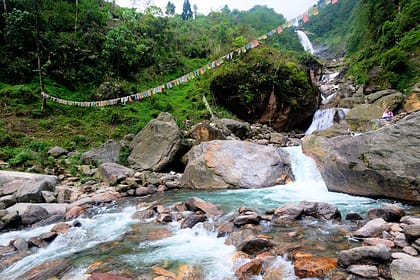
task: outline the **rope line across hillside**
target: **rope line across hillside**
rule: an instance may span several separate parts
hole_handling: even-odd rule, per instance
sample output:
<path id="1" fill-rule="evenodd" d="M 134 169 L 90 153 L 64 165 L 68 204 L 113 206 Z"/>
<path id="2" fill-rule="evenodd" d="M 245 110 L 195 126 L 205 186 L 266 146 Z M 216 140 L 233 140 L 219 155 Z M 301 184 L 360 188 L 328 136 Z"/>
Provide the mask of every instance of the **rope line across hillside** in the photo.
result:
<path id="1" fill-rule="evenodd" d="M 231 52 L 210 63 L 178 78 L 172 80 L 157 87 L 134 94 L 122 97 L 107 100 L 95 101 L 75 101 L 67 100 L 55 97 L 43 92 L 41 94 L 43 101 L 48 99 L 56 103 L 72 106 L 85 107 L 102 107 L 128 103 L 140 100 L 158 93 L 162 93 L 166 89 L 170 89 L 174 87 L 187 82 L 217 67 L 220 67 L 224 62 L 232 59 L 236 56 L 240 56 L 245 53 L 250 49 L 258 47 L 260 42 L 276 34 L 282 33 L 284 29 L 289 28 L 293 26 L 297 26 L 299 22 L 305 23 L 309 21 L 311 16 L 317 16 L 319 13 L 319 9 L 334 4 L 338 3 L 338 0 L 325 0 L 313 5 L 309 10 L 298 16 L 292 19 L 254 40 L 253 40 L 246 45 Z"/>

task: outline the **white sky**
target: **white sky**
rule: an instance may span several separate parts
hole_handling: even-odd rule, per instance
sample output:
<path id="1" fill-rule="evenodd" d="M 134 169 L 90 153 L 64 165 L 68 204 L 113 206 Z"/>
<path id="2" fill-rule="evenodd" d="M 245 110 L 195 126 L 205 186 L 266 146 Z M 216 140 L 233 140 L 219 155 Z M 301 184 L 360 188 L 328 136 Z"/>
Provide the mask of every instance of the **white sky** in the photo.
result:
<path id="1" fill-rule="evenodd" d="M 226 5 L 232 10 L 237 9 L 241 11 L 249 10 L 256 5 L 265 5 L 270 8 L 274 8 L 275 11 L 284 15 L 289 20 L 297 16 L 302 14 L 309 9 L 312 5 L 318 2 L 314 0 L 247 0 L 189 0 L 192 8 L 196 3 L 199 13 L 207 15 L 211 11 L 218 11 Z M 142 3 L 149 2 L 153 5 L 160 7 L 164 13 L 168 1 L 171 1 L 176 6 L 176 13 L 181 14 L 184 0 L 121 0 L 116 0 L 118 5 L 128 7 L 133 7 L 132 3 L 135 2 L 139 3 L 139 6 L 142 7 Z"/>

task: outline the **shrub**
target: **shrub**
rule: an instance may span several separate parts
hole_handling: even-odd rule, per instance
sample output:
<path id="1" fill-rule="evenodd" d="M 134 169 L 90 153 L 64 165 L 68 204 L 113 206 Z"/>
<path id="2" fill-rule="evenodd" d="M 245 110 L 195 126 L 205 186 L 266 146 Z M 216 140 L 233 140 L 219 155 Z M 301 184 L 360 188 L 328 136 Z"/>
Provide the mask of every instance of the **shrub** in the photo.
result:
<path id="1" fill-rule="evenodd" d="M 408 58 L 407 54 L 403 51 L 399 50 L 398 48 L 394 47 L 384 53 L 381 62 L 381 66 L 385 69 L 396 72 L 400 72 L 404 71 L 407 67 L 408 62 Z"/>

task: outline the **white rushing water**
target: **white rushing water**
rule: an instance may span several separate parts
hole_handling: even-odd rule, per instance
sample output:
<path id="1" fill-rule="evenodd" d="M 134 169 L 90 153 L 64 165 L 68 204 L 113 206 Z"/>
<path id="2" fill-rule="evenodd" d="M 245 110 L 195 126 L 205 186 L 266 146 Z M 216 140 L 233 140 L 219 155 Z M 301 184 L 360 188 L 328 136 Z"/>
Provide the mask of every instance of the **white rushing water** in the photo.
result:
<path id="1" fill-rule="evenodd" d="M 305 32 L 301 31 L 302 30 L 298 30 L 296 31 L 299 39 L 305 51 L 307 51 L 311 53 L 312 54 L 314 54 L 314 49 L 312 44 Z"/>
<path id="2" fill-rule="evenodd" d="M 131 218 L 135 210 L 134 206 L 111 212 L 107 210 L 87 218 L 80 218 L 81 228 L 72 228 L 68 234 L 60 236 L 47 247 L 39 250 L 35 253 L 15 263 L 0 274 L 0 279 L 18 279 L 25 272 L 47 261 L 58 259 L 71 259 L 73 263 L 71 271 L 67 273 L 63 279 L 74 279 L 85 273 L 88 266 L 95 261 L 103 262 L 109 258 L 119 267 L 127 269 L 138 275 L 150 273 L 151 267 L 157 264 L 162 266 L 166 265 L 174 270 L 181 264 L 199 265 L 202 269 L 206 280 L 217 280 L 234 277 L 233 273 L 238 266 L 249 260 L 245 259 L 234 262 L 232 258 L 235 252 L 235 247 L 225 245 L 225 238 L 218 238 L 215 229 L 209 230 L 200 223 L 191 229 L 181 229 L 176 221 L 166 226 L 153 223 L 139 225 L 142 230 L 146 227 L 166 227 L 173 235 L 156 241 L 148 240 L 144 231 L 137 232 L 137 237 L 132 240 L 124 235 L 131 231 L 134 224 L 140 222 Z M 327 202 L 335 204 L 343 214 L 352 211 L 361 213 L 378 206 L 378 202 L 370 199 L 329 192 L 313 160 L 303 154 L 300 146 L 283 148 L 290 154 L 295 181 L 286 185 L 272 187 L 264 189 L 244 190 L 227 190 L 211 192 L 206 191 L 165 193 L 165 205 L 170 206 L 194 196 L 204 199 L 221 207 L 226 213 L 226 219 L 236 213 L 238 208 L 242 206 L 252 207 L 260 211 L 276 208 L 288 202 L 296 202 L 304 200 L 311 201 Z M 49 231 L 52 226 L 37 229 L 11 232 L 0 235 L 0 244 L 6 245 L 10 240 L 20 237 L 27 239 L 45 232 Z M 285 280 L 296 280 L 291 262 L 278 257 L 276 262 L 283 267 Z"/>
<path id="3" fill-rule="evenodd" d="M 305 135 L 309 135 L 311 134 L 316 130 L 324 130 L 333 126 L 336 114 L 339 120 L 340 121 L 344 120 L 346 115 L 350 110 L 351 109 L 339 108 L 329 108 L 327 109 L 317 110 L 314 115 L 313 118 L 312 122 L 309 128 L 305 131 Z"/>
<path id="4" fill-rule="evenodd" d="M 318 110 L 315 113 L 310 127 L 306 130 L 305 135 L 310 135 L 313 131 L 318 130 L 324 130 L 332 126 L 334 122 L 334 117 L 336 112 L 336 108 L 328 108 L 330 109 Z"/>
<path id="5" fill-rule="evenodd" d="M 83 218 L 79 219 L 82 225 L 81 227 L 72 227 L 70 231 L 65 235 L 59 235 L 48 247 L 40 249 L 35 253 L 21 260 L 16 262 L 5 270 L 0 273 L 0 279 L 19 279 L 23 273 L 45 262 L 68 257 L 79 253 L 89 248 L 92 248 L 99 244 L 115 240 L 128 230 L 133 222 L 131 215 L 135 212 L 135 207 L 129 207 L 118 213 L 104 213 L 96 215 L 91 218 Z M 29 231 L 17 231 L 6 234 L 0 238 L 2 244 L 5 244 L 5 238 L 26 238 L 39 235 L 42 232 L 46 232 L 45 229 L 53 227 L 51 226 Z"/>

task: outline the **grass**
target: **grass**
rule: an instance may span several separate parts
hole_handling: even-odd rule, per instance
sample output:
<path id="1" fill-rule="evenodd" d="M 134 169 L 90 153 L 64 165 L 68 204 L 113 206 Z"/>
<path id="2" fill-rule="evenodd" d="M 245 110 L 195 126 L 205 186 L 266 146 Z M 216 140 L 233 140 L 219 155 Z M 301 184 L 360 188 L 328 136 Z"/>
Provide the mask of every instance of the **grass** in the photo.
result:
<path id="1" fill-rule="evenodd" d="M 109 139 L 121 140 L 126 134 L 136 134 L 152 119 L 157 117 L 160 112 L 169 112 L 174 116 L 179 126 L 183 129 L 185 120 L 190 120 L 194 123 L 210 117 L 210 113 L 206 109 L 201 96 L 207 93 L 208 77 L 203 76 L 176 87 L 138 101 L 114 106 L 85 108 L 63 105 L 47 100 L 45 108 L 41 111 L 41 97 L 39 93 L 39 86 L 35 83 L 13 86 L 0 83 L 0 101 L 2 105 L 0 109 L 0 160 L 11 161 L 13 168 L 27 167 L 28 163 L 40 163 L 40 154 L 45 153 L 50 147 L 60 146 L 71 151 L 83 152 L 100 145 Z M 72 92 L 50 81 L 46 81 L 46 89 L 48 93 L 57 97 L 70 100 L 86 100 L 92 94 L 92 90 L 81 90 L 77 92 Z M 232 116 L 221 109 L 213 109 L 224 116 Z M 42 151 L 33 147 L 44 147 Z M 199 60 L 196 65 L 201 65 Z"/>

